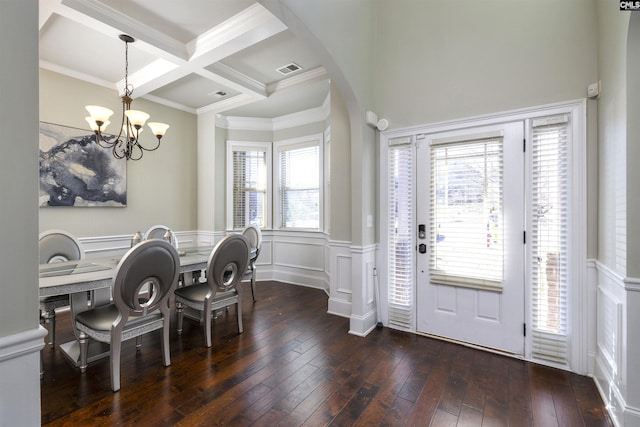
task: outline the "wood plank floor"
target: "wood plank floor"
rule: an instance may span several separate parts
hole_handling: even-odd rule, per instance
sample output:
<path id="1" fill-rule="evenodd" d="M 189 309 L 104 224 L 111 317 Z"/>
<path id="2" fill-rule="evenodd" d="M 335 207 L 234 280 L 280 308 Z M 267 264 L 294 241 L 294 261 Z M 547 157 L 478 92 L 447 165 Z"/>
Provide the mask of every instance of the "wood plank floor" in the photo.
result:
<path id="1" fill-rule="evenodd" d="M 174 315 L 171 336 L 171 367 L 162 366 L 158 331 L 145 336 L 142 349 L 136 353 L 134 340 L 123 344 L 121 390 L 116 393 L 111 392 L 108 358 L 91 364 L 84 375 L 72 367 L 58 350 L 45 349 L 43 358 L 44 374 L 41 385 L 42 425 L 104 426 L 117 425 L 169 426 L 251 425 L 256 426 L 405 426 L 613 426 L 591 378 L 589 378 L 441 341 L 383 328 L 375 330 L 365 338 L 348 335 L 349 320 L 326 314 L 327 298 L 323 291 L 275 282 L 259 282 L 258 301 L 252 304 L 249 284 L 242 284 L 244 333 L 237 335 L 234 309 L 215 319 L 213 348 L 204 348 L 201 326 L 185 320 L 183 336 L 176 335 Z M 68 311 L 58 315 L 58 343 L 72 338 Z"/>

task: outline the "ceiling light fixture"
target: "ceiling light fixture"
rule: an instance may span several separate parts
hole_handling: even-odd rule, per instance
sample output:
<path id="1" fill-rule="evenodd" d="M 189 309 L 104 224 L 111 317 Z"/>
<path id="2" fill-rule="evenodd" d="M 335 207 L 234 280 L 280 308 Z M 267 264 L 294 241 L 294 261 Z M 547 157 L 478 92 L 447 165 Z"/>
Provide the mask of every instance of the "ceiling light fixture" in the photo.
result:
<path id="1" fill-rule="evenodd" d="M 133 86 L 128 84 L 128 45 L 136 40 L 128 35 L 122 34 L 118 37 L 125 43 L 125 67 L 124 92 L 121 97 L 123 109 L 121 126 L 118 135 L 115 139 L 111 136 L 102 134 L 110 123 L 109 118 L 114 112 L 107 108 L 91 105 L 85 107 L 91 116 L 85 118 L 94 132 L 96 141 L 101 147 L 111 149 L 114 157 L 119 159 L 138 160 L 143 157 L 144 151 L 155 151 L 160 145 L 160 141 L 169 127 L 166 123 L 149 122 L 148 125 L 157 139 L 157 144 L 152 148 L 146 148 L 139 143 L 139 135 L 149 115 L 142 111 L 131 109 Z"/>

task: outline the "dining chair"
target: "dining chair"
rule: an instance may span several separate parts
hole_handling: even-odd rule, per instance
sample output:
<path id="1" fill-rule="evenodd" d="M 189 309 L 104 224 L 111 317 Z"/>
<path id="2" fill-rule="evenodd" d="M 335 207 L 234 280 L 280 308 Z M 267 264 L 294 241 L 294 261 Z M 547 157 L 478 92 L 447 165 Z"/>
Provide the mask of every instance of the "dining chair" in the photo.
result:
<path id="1" fill-rule="evenodd" d="M 85 255 L 84 251 L 80 243 L 76 237 L 65 231 L 61 230 L 48 230 L 39 234 L 39 263 L 43 264 L 84 259 Z M 56 309 L 69 306 L 71 301 L 68 294 L 40 298 L 39 303 L 40 315 L 41 323 L 49 323 L 49 344 L 53 349 L 55 346 L 55 333 Z"/>
<path id="2" fill-rule="evenodd" d="M 110 360 L 111 387 L 114 392 L 120 390 L 120 363 L 122 342 L 133 338 L 137 338 L 136 347 L 138 351 L 141 346 L 141 336 L 152 331 L 162 329 L 161 344 L 164 366 L 170 366 L 169 332 L 170 316 L 168 301 L 177 284 L 180 263 L 176 248 L 167 241 L 152 238 L 129 249 L 119 262 L 113 274 L 113 304 L 97 307 L 77 314 L 75 318 L 76 328 L 79 332 L 80 354 L 80 372 L 86 372 L 89 342 L 89 338 L 110 344 L 109 354 Z M 148 289 L 148 295 L 143 293 Z"/>
<path id="3" fill-rule="evenodd" d="M 177 237 L 173 230 L 168 227 L 164 225 L 155 225 L 148 228 L 143 235 L 143 240 L 154 239 L 161 239 L 169 241 L 176 249 L 179 249 L 179 245 Z M 180 273 L 178 285 L 179 286 L 185 285 L 184 274 Z M 194 277 L 194 282 L 196 277 L 200 274 L 195 272 L 191 275 Z"/>
<path id="4" fill-rule="evenodd" d="M 249 225 L 244 229 L 242 234 L 247 238 L 250 244 L 250 257 L 249 264 L 243 279 L 251 279 L 251 284 L 252 296 L 254 303 L 256 300 L 256 292 L 255 288 L 256 278 L 256 262 L 261 250 L 262 242 L 262 233 L 259 227 L 253 225 Z"/>
<path id="5" fill-rule="evenodd" d="M 249 261 L 249 243 L 246 237 L 240 234 L 233 234 L 224 237 L 216 244 L 207 261 L 206 276 L 206 282 L 199 283 L 179 288 L 174 291 L 177 310 L 178 335 L 182 333 L 185 306 L 193 309 L 199 312 L 201 321 L 204 327 L 205 342 L 207 347 L 211 347 L 212 343 L 211 332 L 212 312 L 235 304 L 239 334 L 243 332 L 241 302 L 240 293 L 237 286 L 241 281 Z"/>
<path id="6" fill-rule="evenodd" d="M 177 238 L 175 234 L 169 227 L 162 225 L 154 225 L 145 231 L 143 235 L 143 240 L 154 239 L 164 239 L 169 241 L 177 250 L 179 246 Z"/>

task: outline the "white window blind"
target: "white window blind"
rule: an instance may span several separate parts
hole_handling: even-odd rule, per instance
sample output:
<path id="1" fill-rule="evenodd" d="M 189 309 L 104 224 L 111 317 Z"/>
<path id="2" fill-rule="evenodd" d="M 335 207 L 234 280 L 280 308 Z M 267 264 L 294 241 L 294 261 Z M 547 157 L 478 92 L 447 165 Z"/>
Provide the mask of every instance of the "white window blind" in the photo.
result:
<path id="1" fill-rule="evenodd" d="M 502 137 L 495 136 L 471 140 L 439 143 L 433 141 L 431 148 L 431 170 L 430 237 L 432 250 L 430 254 L 430 281 L 433 283 L 500 291 L 503 281 L 504 261 L 502 196 L 503 180 L 503 162 Z"/>
<path id="2" fill-rule="evenodd" d="M 388 165 L 388 197 L 389 227 L 387 231 L 388 235 L 388 268 L 389 274 L 388 283 L 389 323 L 400 327 L 411 328 L 414 290 L 414 281 L 415 250 L 413 241 L 414 231 L 414 222 L 413 155 L 413 147 L 409 144 L 389 146 Z"/>
<path id="3" fill-rule="evenodd" d="M 255 225 L 261 228 L 265 227 L 266 220 L 267 176 L 267 152 L 260 150 L 234 150 L 232 156 L 233 178 L 233 229 L 242 229 L 249 225 Z"/>
<path id="4" fill-rule="evenodd" d="M 320 192 L 321 178 L 320 169 L 321 165 L 320 158 L 320 147 L 317 141 L 313 143 L 283 146 L 278 149 L 279 163 L 279 201 L 280 227 L 289 228 L 320 229 Z"/>
<path id="5" fill-rule="evenodd" d="M 567 283 L 568 207 L 568 139 L 569 119 L 567 115 L 532 120 L 532 129 L 533 141 L 532 148 L 532 237 L 531 241 L 532 267 L 532 356 L 538 358 L 560 363 L 566 363 L 568 359 L 567 351 L 568 297 Z"/>

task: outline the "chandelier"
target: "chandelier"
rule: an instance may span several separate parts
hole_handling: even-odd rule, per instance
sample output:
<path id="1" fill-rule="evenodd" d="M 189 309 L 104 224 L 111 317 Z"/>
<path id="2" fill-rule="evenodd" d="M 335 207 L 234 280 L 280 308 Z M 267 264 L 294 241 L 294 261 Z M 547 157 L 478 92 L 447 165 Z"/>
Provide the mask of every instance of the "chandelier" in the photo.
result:
<path id="1" fill-rule="evenodd" d="M 95 135 L 95 140 L 101 147 L 111 149 L 114 157 L 119 159 L 138 160 L 143 156 L 144 152 L 156 150 L 160 145 L 160 141 L 169 127 L 166 123 L 151 122 L 147 124 L 158 141 L 152 149 L 140 145 L 139 137 L 145 123 L 150 115 L 142 111 L 131 109 L 133 86 L 128 84 L 128 44 L 134 42 L 134 38 L 128 35 L 122 34 L 118 37 L 125 43 L 125 69 L 124 92 L 121 98 L 123 108 L 121 126 L 117 138 L 103 133 L 110 123 L 109 119 L 114 112 L 110 109 L 94 105 L 89 105 L 85 107 L 91 116 L 85 118 Z"/>

